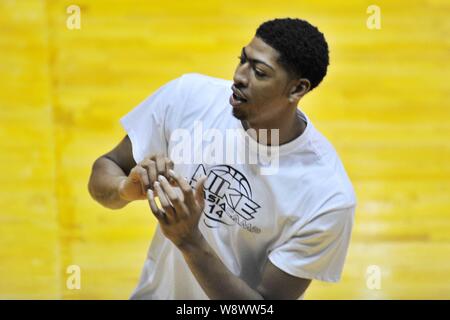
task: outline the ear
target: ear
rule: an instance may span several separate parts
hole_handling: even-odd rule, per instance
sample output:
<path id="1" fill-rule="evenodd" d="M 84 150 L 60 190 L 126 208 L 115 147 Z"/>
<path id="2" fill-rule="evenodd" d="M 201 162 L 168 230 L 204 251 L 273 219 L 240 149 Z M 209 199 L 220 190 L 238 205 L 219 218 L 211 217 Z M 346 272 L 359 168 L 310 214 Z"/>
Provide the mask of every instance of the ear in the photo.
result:
<path id="1" fill-rule="evenodd" d="M 304 78 L 302 78 L 294 81 L 291 87 L 289 94 L 289 101 L 293 103 L 298 101 L 310 90 L 311 84 L 309 80 Z"/>

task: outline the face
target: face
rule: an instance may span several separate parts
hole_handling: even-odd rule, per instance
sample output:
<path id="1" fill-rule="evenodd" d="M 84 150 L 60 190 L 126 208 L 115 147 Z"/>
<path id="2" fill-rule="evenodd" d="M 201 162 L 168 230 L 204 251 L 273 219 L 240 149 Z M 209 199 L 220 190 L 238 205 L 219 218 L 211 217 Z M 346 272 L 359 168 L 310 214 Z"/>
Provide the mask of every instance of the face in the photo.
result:
<path id="1" fill-rule="evenodd" d="M 258 37 L 254 37 L 250 43 L 242 49 L 241 55 L 234 76 L 233 94 L 230 98 L 230 103 L 233 107 L 233 115 L 240 120 L 247 121 L 254 124 L 266 125 L 279 119 L 287 109 L 299 100 L 293 101 L 291 92 L 297 83 L 277 61 L 279 57 L 279 53 Z"/>

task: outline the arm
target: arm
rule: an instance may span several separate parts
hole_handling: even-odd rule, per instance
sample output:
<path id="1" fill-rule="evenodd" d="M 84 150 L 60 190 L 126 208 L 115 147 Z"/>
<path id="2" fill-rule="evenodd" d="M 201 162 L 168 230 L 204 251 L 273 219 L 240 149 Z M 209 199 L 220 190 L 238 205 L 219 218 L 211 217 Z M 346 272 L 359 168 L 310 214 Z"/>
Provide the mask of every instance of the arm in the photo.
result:
<path id="1" fill-rule="evenodd" d="M 242 280 L 229 271 L 202 236 L 193 244 L 178 247 L 181 251 L 190 269 L 201 286 L 210 299 L 258 300 L 263 299 L 280 299 L 285 300 L 296 299 L 303 294 L 312 280 L 299 278 L 289 275 L 272 264 L 269 259 L 265 266 L 262 277 L 261 282 L 257 288 L 252 288 Z"/>
<path id="2" fill-rule="evenodd" d="M 195 192 L 191 188 L 185 179 L 170 170 L 170 174 L 180 188 L 182 193 L 178 193 L 172 188 L 164 177 L 160 177 L 155 184 L 155 189 L 163 209 L 158 208 L 152 191 L 148 192 L 149 203 L 152 211 L 160 223 L 163 234 L 172 241 L 182 253 L 189 267 L 206 294 L 212 299 L 297 299 L 307 288 L 312 280 L 292 276 L 279 269 L 269 261 L 264 268 L 262 279 L 257 288 L 253 288 L 241 279 L 233 274 L 223 263 L 206 241 L 198 228 L 198 221 L 203 211 L 204 203 L 203 187 L 206 177 L 199 179 Z"/>
<path id="3" fill-rule="evenodd" d="M 132 149 L 130 140 L 127 135 L 115 148 L 106 154 L 98 158 L 94 163 L 88 185 L 89 192 L 94 199 L 102 205 L 111 209 L 118 209 L 124 207 L 129 201 L 122 198 L 119 193 L 120 184 L 126 179 L 131 170 L 136 164 L 132 155 Z"/>
<path id="4" fill-rule="evenodd" d="M 168 170 L 172 169 L 174 165 L 172 161 L 163 155 L 155 155 L 146 157 L 138 164 L 134 161 L 131 142 L 128 136 L 124 136 L 126 137 L 111 151 L 97 159 L 94 163 L 88 186 L 88 190 L 93 198 L 105 207 L 112 209 L 118 209 L 123 207 L 132 201 L 146 199 L 146 190 L 152 188 L 153 183 L 158 175 L 168 176 Z"/>

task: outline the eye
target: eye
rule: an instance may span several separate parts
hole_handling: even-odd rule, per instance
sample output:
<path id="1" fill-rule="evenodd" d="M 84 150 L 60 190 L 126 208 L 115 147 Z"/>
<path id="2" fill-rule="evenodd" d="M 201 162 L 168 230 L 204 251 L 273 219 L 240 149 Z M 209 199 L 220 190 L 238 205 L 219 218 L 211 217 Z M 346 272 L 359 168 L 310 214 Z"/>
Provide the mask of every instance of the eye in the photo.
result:
<path id="1" fill-rule="evenodd" d="M 256 69 L 254 69 L 255 75 L 258 77 L 265 77 L 266 75 L 265 74 L 261 72 Z"/>

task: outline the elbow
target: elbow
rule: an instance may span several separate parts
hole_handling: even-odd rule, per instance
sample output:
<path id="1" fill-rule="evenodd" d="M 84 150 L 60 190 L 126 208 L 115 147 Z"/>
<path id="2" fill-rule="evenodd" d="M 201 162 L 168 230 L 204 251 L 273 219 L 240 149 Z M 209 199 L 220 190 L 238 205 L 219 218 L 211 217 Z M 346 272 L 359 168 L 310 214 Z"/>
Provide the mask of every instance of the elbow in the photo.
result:
<path id="1" fill-rule="evenodd" d="M 88 190 L 93 200 L 94 200 L 102 206 L 109 209 L 116 210 L 120 209 L 126 206 L 126 203 L 119 203 L 112 201 L 109 200 L 109 197 L 105 196 L 104 194 L 96 193 L 92 187 L 91 188 L 91 184 L 88 184 Z"/>
<path id="2" fill-rule="evenodd" d="M 88 191 L 91 197 L 98 202 L 99 201 L 101 197 L 101 193 L 98 192 L 96 187 L 95 186 L 96 184 L 94 172 L 94 167 L 91 172 L 91 173 L 87 186 Z M 95 164 L 94 165 L 95 167 Z"/>
<path id="3" fill-rule="evenodd" d="M 127 203 L 118 203 L 110 200 L 108 196 L 100 192 L 96 191 L 95 185 L 92 181 L 92 179 L 90 179 L 90 180 L 87 187 L 89 193 L 93 200 L 94 200 L 98 203 L 104 207 L 109 209 L 116 210 L 123 208 L 126 204 Z"/>
<path id="4" fill-rule="evenodd" d="M 115 176 L 113 176 L 109 173 L 105 173 L 105 163 L 101 156 L 93 164 L 87 187 L 89 193 L 92 198 L 101 205 L 106 208 L 115 210 L 120 209 L 126 206 L 128 202 L 120 198 L 114 188 L 115 182 Z"/>

